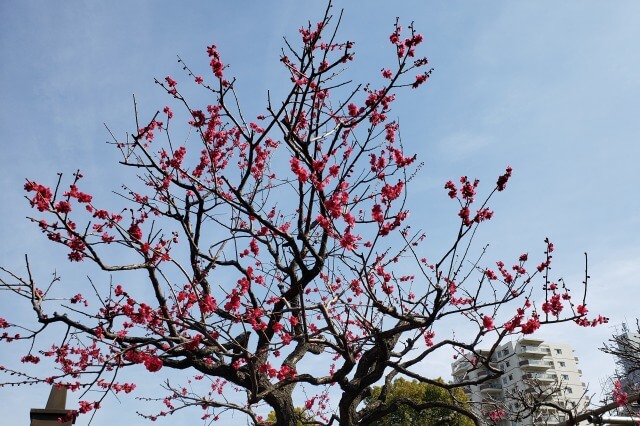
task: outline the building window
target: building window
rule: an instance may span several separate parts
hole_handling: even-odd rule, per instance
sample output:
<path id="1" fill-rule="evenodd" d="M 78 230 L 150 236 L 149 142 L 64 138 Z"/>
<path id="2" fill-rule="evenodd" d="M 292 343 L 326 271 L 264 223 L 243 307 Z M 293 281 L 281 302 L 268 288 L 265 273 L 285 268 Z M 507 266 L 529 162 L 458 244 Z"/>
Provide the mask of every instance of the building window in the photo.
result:
<path id="1" fill-rule="evenodd" d="M 569 380 L 569 376 L 567 374 L 563 374 L 562 376 L 563 380 L 567 380 L 567 381 Z"/>
<path id="2" fill-rule="evenodd" d="M 511 381 L 513 380 L 513 376 L 511 373 L 508 377 L 510 382 Z"/>
<path id="3" fill-rule="evenodd" d="M 507 360 L 505 364 L 508 369 L 510 366 L 510 362 L 508 361 Z"/>
<path id="4" fill-rule="evenodd" d="M 505 384 L 507 384 L 507 378 L 505 377 L 502 378 L 502 383 Z"/>
<path id="5" fill-rule="evenodd" d="M 566 365 L 566 363 L 562 361 L 559 361 L 559 366 L 561 367 L 565 367 Z"/>
<path id="6" fill-rule="evenodd" d="M 573 393 L 572 388 L 568 387 L 566 389 L 567 393 L 571 394 Z"/>
<path id="7" fill-rule="evenodd" d="M 561 353 L 562 355 L 562 349 L 555 349 L 556 354 L 560 355 Z"/>

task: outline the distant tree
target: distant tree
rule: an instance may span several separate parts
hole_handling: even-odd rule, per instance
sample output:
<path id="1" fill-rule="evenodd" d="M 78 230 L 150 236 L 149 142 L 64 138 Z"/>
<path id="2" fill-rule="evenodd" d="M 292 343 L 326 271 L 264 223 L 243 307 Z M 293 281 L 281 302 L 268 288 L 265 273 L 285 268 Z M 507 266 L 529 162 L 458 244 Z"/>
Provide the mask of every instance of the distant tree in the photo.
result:
<path id="1" fill-rule="evenodd" d="M 602 391 L 603 397 L 599 404 L 595 404 L 580 412 L 575 414 L 570 421 L 563 422 L 558 426 L 571 426 L 589 420 L 590 423 L 608 423 L 607 419 L 614 415 L 616 423 L 635 424 L 640 424 L 640 322 L 636 320 L 635 331 L 627 328 L 625 323 L 623 333 L 616 334 L 599 349 L 604 352 L 614 356 L 617 367 L 616 371 L 606 383 Z"/>
<path id="2" fill-rule="evenodd" d="M 620 417 L 634 418 L 636 423 L 640 423 L 640 322 L 636 320 L 635 330 L 629 329 L 627 323 L 623 324 L 623 331 L 612 336 L 609 342 L 605 342 L 601 350 L 606 353 L 614 356 L 618 368 L 607 383 L 609 388 L 603 392 L 604 396 L 601 406 L 588 413 L 591 417 L 605 416 L 614 414 Z"/>
<path id="3" fill-rule="evenodd" d="M 313 418 L 305 409 L 300 407 L 296 407 L 295 410 L 296 426 L 305 426 L 305 424 L 312 424 Z M 267 424 L 277 424 L 277 417 L 275 411 L 270 411 L 267 417 Z"/>
<path id="4" fill-rule="evenodd" d="M 354 58 L 352 41 L 338 42 L 337 23 L 329 8 L 320 22 L 300 29 L 300 45 L 288 41 L 279 61 L 288 73 L 289 90 L 279 99 L 269 93 L 263 112 L 252 117 L 242 108 L 236 85 L 215 44 L 207 48 L 212 74 L 204 79 L 183 63 L 186 76 L 205 92 L 210 103 L 195 105 L 183 95 L 181 83 L 169 76 L 156 82 L 168 93 L 171 104 L 145 116 L 136 109 L 136 128 L 126 137 L 113 139 L 122 157 L 120 163 L 138 177 L 114 171 L 114 179 L 122 178 L 121 202 L 106 205 L 94 196 L 78 170 L 70 180 L 62 175 L 52 187 L 29 179 L 24 187 L 35 214 L 31 219 L 48 240 L 68 253 L 68 260 L 95 266 L 85 292 L 68 292 L 58 276 L 44 281 L 30 266 L 39 259 L 28 258 L 24 273 L 8 267 L 0 280 L 3 297 L 12 297 L 16 309 L 32 310 L 39 325 L 32 327 L 3 312 L 1 342 L 28 341 L 19 357 L 24 364 L 46 361 L 52 367 L 41 377 L 28 366 L 5 366 L 6 384 L 54 383 L 73 390 L 86 389 L 77 411 L 84 414 L 100 407 L 107 394 L 134 391 L 135 385 L 126 374 L 137 366 L 149 371 L 149 380 L 161 381 L 162 369 L 179 369 L 189 384 L 166 382 L 165 411 L 146 417 L 153 419 L 190 407 L 202 408 L 205 420 L 230 410 L 243 414 L 251 424 L 264 424 L 265 404 L 275 413 L 277 426 L 297 426 L 294 395 L 318 424 L 367 425 L 407 404 L 362 404 L 377 383 L 386 394 L 396 373 L 445 390 L 495 379 L 503 373 L 490 364 L 492 353 L 479 350 L 520 334 L 531 334 L 542 326 L 571 321 L 587 327 L 606 321 L 603 317 L 587 318 L 586 298 L 550 276 L 554 245 L 548 239 L 538 262 L 527 254 L 516 255 L 513 261 L 484 265 L 484 250 L 471 244 L 478 227 L 493 216 L 488 200 L 506 187 L 513 171 L 508 167 L 480 198 L 479 180 L 464 177 L 442 183 L 451 201 L 455 227 L 443 253 L 428 259 L 424 256 L 425 233 L 409 227 L 408 187 L 420 167 L 415 155 L 407 151 L 400 138 L 398 123 L 390 118 L 392 105 L 400 89 L 421 87 L 431 75 L 427 59 L 417 54 L 423 38 L 411 25 L 403 29 L 396 20 L 389 37 L 390 55 L 378 54 L 381 64 L 368 83 L 353 83 L 344 67 Z M 489 369 L 487 377 L 450 384 L 428 378 L 423 367 L 435 351 L 464 357 Z M 467 323 L 464 338 L 450 334 L 440 324 L 451 317 Z M 479 424 L 482 416 L 445 402 L 433 408 L 462 411 Z M 416 223 L 429 221 L 428 206 L 424 200 Z"/>
<path id="5" fill-rule="evenodd" d="M 469 426 L 474 424 L 473 420 L 462 413 L 451 409 L 452 406 L 467 410 L 471 408 L 467 403 L 468 398 L 460 388 L 448 390 L 434 384 L 423 383 L 416 380 L 406 380 L 402 378 L 397 378 L 385 389 L 381 386 L 373 386 L 371 396 L 365 399 L 365 406 L 368 408 L 378 404 L 382 407 L 389 409 L 389 414 L 373 421 L 370 425 L 377 426 Z M 441 379 L 436 379 L 440 384 L 445 382 Z"/>
<path id="6" fill-rule="evenodd" d="M 636 320 L 635 332 L 628 329 L 626 324 L 624 324 L 625 330 L 621 333 L 614 335 L 600 350 L 615 357 L 618 367 L 617 376 L 626 392 L 640 391 L 640 322 Z"/>

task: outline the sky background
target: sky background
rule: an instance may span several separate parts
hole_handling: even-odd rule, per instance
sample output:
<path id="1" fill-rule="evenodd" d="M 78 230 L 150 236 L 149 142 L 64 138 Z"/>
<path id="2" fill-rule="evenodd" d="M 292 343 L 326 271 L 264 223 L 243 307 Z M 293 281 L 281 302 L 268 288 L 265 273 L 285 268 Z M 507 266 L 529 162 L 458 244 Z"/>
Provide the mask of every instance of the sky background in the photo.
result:
<path id="1" fill-rule="evenodd" d="M 423 49 L 436 71 L 423 90 L 400 93 L 392 113 L 400 119 L 403 144 L 426 164 L 409 189 L 413 217 L 428 233 L 434 253 L 453 234 L 455 211 L 441 185 L 464 174 L 492 184 L 507 164 L 514 168 L 514 177 L 492 205 L 497 214 L 478 236 L 479 243 L 490 243 L 489 259 L 515 259 L 522 252 L 543 253 L 545 236 L 556 244 L 555 271 L 577 290 L 584 274 L 584 252 L 589 253 L 589 311 L 611 317 L 611 325 L 585 330 L 570 325 L 548 328 L 539 333 L 540 338 L 573 344 L 591 393 L 599 394 L 600 384 L 614 369 L 613 360 L 596 349 L 612 335 L 615 325 L 638 317 L 640 262 L 640 199 L 637 194 L 640 122 L 639 3 L 634 1 L 599 2 L 594 1 L 478 2 L 449 1 L 359 2 L 335 1 L 335 11 L 345 8 L 341 37 L 356 42 L 356 60 L 351 68 L 354 80 L 365 82 L 376 78 L 393 57 L 387 41 L 397 15 L 405 26 L 412 21 L 425 38 Z M 85 184 L 93 195 L 105 197 L 119 187 L 118 152 L 104 142 L 110 140 L 104 122 L 119 136 L 134 129 L 132 94 L 136 95 L 140 111 L 150 116 L 169 101 L 152 79 L 170 75 L 187 82 L 176 60 L 176 54 L 204 75 L 208 64 L 204 47 L 215 42 L 237 80 L 241 100 L 251 117 L 261 113 L 268 89 L 279 91 L 288 84 L 278 61 L 283 35 L 296 39 L 297 29 L 308 21 L 318 22 L 324 9 L 323 2 L 170 2 L 166 1 L 106 2 L 0 1 L 0 5 L 0 238 L 0 266 L 20 270 L 25 252 L 30 254 L 36 275 L 44 280 L 56 269 L 73 285 L 82 285 L 84 277 L 70 268 L 63 252 L 51 244 L 24 218 L 32 213 L 22 195 L 25 178 L 54 184 L 58 171 L 70 175 L 80 166 L 87 177 Z M 0 408 L 5 424 L 26 424 L 29 408 L 45 404 L 49 389 L 45 385 L 23 388 L 0 389 Z M 94 419 L 93 425 L 136 424 L 139 402 L 125 396 L 120 401 L 110 398 Z M 0 317 L 28 318 L 31 312 L 15 305 L 7 294 L 0 293 Z M 198 410 L 158 422 L 167 425 L 198 424 Z M 450 357 L 435 358 L 429 366 L 435 376 L 448 377 Z M 21 352 L 9 345 L 0 346 L 0 365 L 9 364 Z M 153 396 L 161 395 L 154 383 L 141 384 Z M 227 424 L 244 424 L 236 417 Z M 142 380 L 156 379 L 138 372 Z"/>

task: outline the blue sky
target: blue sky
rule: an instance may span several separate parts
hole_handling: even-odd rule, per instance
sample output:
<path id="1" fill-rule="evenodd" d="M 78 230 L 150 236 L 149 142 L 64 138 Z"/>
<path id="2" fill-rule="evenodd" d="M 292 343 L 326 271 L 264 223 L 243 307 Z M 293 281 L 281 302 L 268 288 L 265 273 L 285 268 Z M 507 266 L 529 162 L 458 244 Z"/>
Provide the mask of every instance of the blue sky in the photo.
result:
<path id="1" fill-rule="evenodd" d="M 365 82 L 376 77 L 390 56 L 381 54 L 397 15 L 405 25 L 411 21 L 425 37 L 425 51 L 436 71 L 424 90 L 402 93 L 392 112 L 400 119 L 403 142 L 426 164 L 410 188 L 412 211 L 433 241 L 434 253 L 452 233 L 454 210 L 441 187 L 448 180 L 465 174 L 492 183 L 508 163 L 515 169 L 508 189 L 493 204 L 497 216 L 479 235 L 479 242 L 490 242 L 490 259 L 513 259 L 523 252 L 543 252 L 543 239 L 548 236 L 557 245 L 555 272 L 577 287 L 582 280 L 584 251 L 590 254 L 589 308 L 611 318 L 611 325 L 638 317 L 640 262 L 640 199 L 637 195 L 640 122 L 640 106 L 639 3 L 630 1 L 442 2 L 437 1 L 357 2 L 337 1 L 334 9 L 345 8 L 342 37 L 357 42 L 353 75 Z M 134 129 L 131 95 L 135 94 L 141 111 L 151 113 L 167 104 L 167 98 L 152 81 L 167 75 L 182 78 L 176 55 L 204 74 L 208 64 L 204 48 L 215 42 L 238 81 L 240 97 L 252 115 L 260 113 L 268 89 L 276 91 L 286 85 L 278 60 L 283 35 L 293 36 L 307 20 L 317 21 L 325 6 L 320 2 L 188 2 L 188 6 L 169 1 L 101 2 L 0 1 L 0 141 L 3 153 L 0 157 L 0 262 L 4 267 L 20 268 L 24 253 L 29 253 L 41 278 L 57 269 L 71 282 L 82 280 L 64 260 L 65 255 L 48 243 L 24 217 L 30 214 L 22 189 L 25 178 L 54 183 L 57 172 L 71 173 L 81 166 L 94 194 L 105 196 L 119 187 L 116 150 L 104 143 L 110 138 L 102 123 L 121 135 Z M 608 326 L 587 330 L 564 326 L 542 332 L 541 337 L 563 342 L 570 336 L 591 391 L 598 393 L 598 381 L 613 370 L 613 361 L 596 350 L 614 330 Z M 31 397 L 45 402 L 48 390 L 43 387 L 0 389 L 0 410 L 11 409 L 12 425 L 25 423 Z M 135 401 L 124 398 L 121 403 L 112 398 L 92 424 L 111 425 L 114 414 L 125 424 L 136 424 Z M 5 294 L 0 294 L 0 316 L 31 314 L 17 310 Z M 450 358 L 434 360 L 434 375 L 448 375 Z M 156 424 L 193 424 L 198 412 Z M 0 365 L 10 362 L 11 346 L 2 345 Z"/>

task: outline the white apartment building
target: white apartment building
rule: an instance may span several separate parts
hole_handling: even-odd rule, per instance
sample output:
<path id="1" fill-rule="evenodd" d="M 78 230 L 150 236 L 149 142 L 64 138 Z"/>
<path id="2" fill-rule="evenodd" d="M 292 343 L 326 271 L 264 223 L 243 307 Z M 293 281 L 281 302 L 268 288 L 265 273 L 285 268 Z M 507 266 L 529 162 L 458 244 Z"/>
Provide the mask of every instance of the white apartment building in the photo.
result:
<path id="1" fill-rule="evenodd" d="M 476 409 L 480 409 L 483 403 L 496 403 L 502 405 L 506 414 L 505 419 L 500 422 L 500 426 L 520 426 L 555 425 L 567 419 L 563 413 L 551 408 L 544 408 L 538 411 L 535 416 L 515 421 L 509 416 L 525 408 L 521 401 L 537 393 L 543 393 L 545 400 L 569 408 L 581 409 L 586 406 L 584 399 L 585 385 L 582 381 L 577 358 L 569 345 L 552 343 L 530 337 L 525 337 L 518 341 L 505 343 L 496 349 L 490 359 L 490 367 L 500 371 L 499 376 L 474 385 L 464 386 L 463 389 Z M 497 373 L 491 373 L 489 369 L 472 359 L 462 356 L 452 364 L 452 372 L 455 383 L 481 380 Z M 552 396 L 548 396 L 552 389 L 558 389 Z M 483 351 L 483 355 L 488 356 L 490 351 Z"/>

